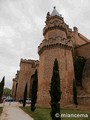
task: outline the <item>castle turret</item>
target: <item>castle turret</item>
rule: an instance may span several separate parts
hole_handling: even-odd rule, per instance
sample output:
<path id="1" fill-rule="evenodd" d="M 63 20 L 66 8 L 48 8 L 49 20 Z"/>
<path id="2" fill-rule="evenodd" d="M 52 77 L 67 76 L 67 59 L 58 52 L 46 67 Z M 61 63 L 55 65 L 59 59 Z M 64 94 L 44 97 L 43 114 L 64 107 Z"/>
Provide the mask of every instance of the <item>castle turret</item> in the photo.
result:
<path id="1" fill-rule="evenodd" d="M 47 39 L 54 37 L 52 38 L 54 38 L 58 36 L 60 36 L 64 38 L 66 38 L 67 28 L 68 26 L 64 24 L 64 22 L 63 18 L 57 11 L 55 7 L 54 8 L 54 9 L 52 13 L 51 12 L 51 16 L 49 12 L 48 12 L 46 21 L 46 25 L 43 30 L 43 34 L 46 40 Z M 49 17 L 48 15 L 49 13 Z"/>
<path id="2" fill-rule="evenodd" d="M 38 94 L 38 105 L 41 106 L 49 106 L 50 100 L 50 95 L 49 93 L 51 80 L 53 67 L 54 63 L 54 60 L 57 58 L 59 65 L 60 76 L 61 82 L 62 97 L 61 101 L 62 105 L 69 104 L 71 101 L 72 103 L 72 88 L 74 76 L 73 64 L 72 51 L 72 45 L 71 36 L 72 31 L 66 23 L 65 23 L 63 18 L 62 15 L 59 14 L 55 7 L 54 8 L 51 14 L 48 11 L 46 18 L 46 24 L 43 30 L 44 39 L 41 44 L 40 44 L 38 48 L 39 60 L 40 60 L 39 65 L 39 72 L 38 77 L 39 81 Z"/>
<path id="3" fill-rule="evenodd" d="M 45 22 L 46 24 L 43 30 L 44 39 L 38 48 L 38 53 L 40 54 L 42 50 L 42 48 L 48 46 L 58 44 L 63 46 L 67 46 L 66 45 L 68 42 L 68 47 L 72 47 L 72 41 L 70 41 L 71 35 L 72 35 L 71 33 L 72 31 L 66 23 L 65 23 L 63 18 L 62 15 L 60 15 L 57 11 L 55 7 L 54 8 L 54 9 L 52 13 L 51 12 L 51 16 L 49 12 L 48 11 L 46 18 L 46 22 Z"/>

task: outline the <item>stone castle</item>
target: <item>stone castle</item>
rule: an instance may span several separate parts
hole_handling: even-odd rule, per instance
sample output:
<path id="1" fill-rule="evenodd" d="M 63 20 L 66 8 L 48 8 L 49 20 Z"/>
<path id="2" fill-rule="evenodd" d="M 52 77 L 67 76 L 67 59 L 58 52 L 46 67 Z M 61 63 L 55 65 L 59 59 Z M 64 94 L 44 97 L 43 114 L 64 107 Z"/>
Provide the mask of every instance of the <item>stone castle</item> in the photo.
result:
<path id="1" fill-rule="evenodd" d="M 73 56 L 82 56 L 86 58 L 87 60 L 85 65 L 86 67 L 84 74 L 84 81 L 83 79 L 84 87 L 86 89 L 82 90 L 78 89 L 78 100 L 79 104 L 89 103 L 90 105 L 90 42 L 86 37 L 79 33 L 78 34 L 78 29 L 77 27 L 73 27 L 73 31 L 64 21 L 64 18 L 58 12 L 55 7 L 54 8 L 51 14 L 48 11 L 45 22 L 46 24 L 43 30 L 43 34 L 44 38 L 38 47 L 39 60 L 21 59 L 20 64 L 20 69 L 17 73 L 14 79 L 13 78 L 13 83 L 12 94 L 15 99 L 18 100 L 23 97 L 24 89 L 27 82 L 28 84 L 28 92 L 27 96 L 30 97 L 31 95 L 30 90 L 31 92 L 31 87 L 33 80 L 33 75 L 36 69 L 38 70 L 38 95 L 37 104 L 40 106 L 49 106 L 50 100 L 49 89 L 50 91 L 50 85 L 52 74 L 53 67 L 54 63 L 54 60 L 57 58 L 59 64 L 59 68 L 61 83 L 61 90 L 62 92 L 61 101 L 60 101 L 62 106 L 70 104 L 74 103 L 73 102 L 73 81 L 75 78 L 74 73 Z M 88 73 L 88 76 L 85 74 Z M 87 66 L 88 64 L 89 68 Z"/>

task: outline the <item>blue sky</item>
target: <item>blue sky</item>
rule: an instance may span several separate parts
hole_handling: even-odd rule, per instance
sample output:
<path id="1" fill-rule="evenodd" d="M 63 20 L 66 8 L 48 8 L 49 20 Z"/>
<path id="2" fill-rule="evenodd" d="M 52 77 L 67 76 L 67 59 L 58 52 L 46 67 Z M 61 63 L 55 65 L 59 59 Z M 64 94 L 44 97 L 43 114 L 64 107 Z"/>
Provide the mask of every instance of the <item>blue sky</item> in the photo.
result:
<path id="1" fill-rule="evenodd" d="M 53 6 L 56 6 L 57 11 L 63 16 L 66 23 L 72 28 L 74 27 L 72 26 L 77 26 L 79 30 L 79 32 L 86 36 L 88 38 L 90 38 L 90 0 L 0 0 L 0 78 L 1 80 L 3 76 L 6 76 L 6 82 L 5 86 L 11 88 L 12 86 L 12 80 L 15 76 L 17 70 L 19 70 L 19 66 L 20 60 L 21 58 L 30 59 L 39 59 L 39 57 L 37 53 L 37 48 L 40 43 L 43 39 L 42 31 L 45 24 L 46 15 L 48 11 L 51 12 L 52 12 L 53 8 Z"/>

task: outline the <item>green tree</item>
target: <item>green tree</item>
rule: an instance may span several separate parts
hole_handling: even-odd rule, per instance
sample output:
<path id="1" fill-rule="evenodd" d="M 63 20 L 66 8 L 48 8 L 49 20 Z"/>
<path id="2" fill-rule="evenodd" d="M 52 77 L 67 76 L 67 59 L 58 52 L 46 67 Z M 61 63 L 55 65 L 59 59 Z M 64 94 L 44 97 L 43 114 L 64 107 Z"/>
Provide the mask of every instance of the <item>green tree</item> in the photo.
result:
<path id="1" fill-rule="evenodd" d="M 24 93 L 23 102 L 23 106 L 24 108 L 26 104 L 27 92 L 27 83 L 26 83 Z"/>
<path id="2" fill-rule="evenodd" d="M 5 75 L 2 79 L 2 81 L 0 83 L 0 101 L 3 95 L 4 84 L 5 80 Z"/>
<path id="3" fill-rule="evenodd" d="M 77 81 L 73 80 L 73 99 L 74 103 L 76 106 L 76 108 L 78 104 L 77 97 L 77 89 L 76 82 Z"/>
<path id="4" fill-rule="evenodd" d="M 32 89 L 31 92 L 31 111 L 35 111 L 35 107 L 36 109 L 35 105 L 37 100 L 37 96 L 38 86 L 38 74 L 36 69 L 34 76 L 33 77 Z"/>
<path id="5" fill-rule="evenodd" d="M 61 92 L 62 94 L 60 87 L 60 80 L 59 71 L 58 62 L 56 58 L 54 62 L 53 72 L 51 80 L 50 92 L 51 100 L 51 104 L 50 102 L 51 106 L 51 110 L 52 108 L 51 113 L 52 120 L 61 120 L 60 113 L 60 102 L 59 104 L 61 97 Z"/>
<path id="6" fill-rule="evenodd" d="M 75 77 L 76 83 L 77 85 L 82 87 L 82 78 L 83 70 L 86 60 L 84 57 L 80 56 L 76 56 L 74 59 L 74 65 Z"/>
<path id="7" fill-rule="evenodd" d="M 3 96 L 7 96 L 6 97 L 10 95 L 11 95 L 12 90 L 6 87 L 5 89 L 4 87 Z"/>

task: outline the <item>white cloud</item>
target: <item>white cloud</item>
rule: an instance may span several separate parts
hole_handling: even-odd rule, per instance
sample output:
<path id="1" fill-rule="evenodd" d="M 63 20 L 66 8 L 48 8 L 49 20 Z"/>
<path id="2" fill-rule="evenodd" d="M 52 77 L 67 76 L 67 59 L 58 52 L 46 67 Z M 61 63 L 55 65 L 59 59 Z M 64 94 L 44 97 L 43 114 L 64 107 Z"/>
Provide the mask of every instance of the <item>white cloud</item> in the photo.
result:
<path id="1" fill-rule="evenodd" d="M 14 29 L 11 29 L 13 28 L 8 25 L 4 24 L 0 24 L 0 37 L 4 37 L 7 38 L 5 37 L 9 38 L 14 36 L 15 34 L 15 33 Z"/>
<path id="2" fill-rule="evenodd" d="M 70 25 L 71 29 L 73 26 L 77 26 L 79 28 L 79 32 L 90 38 L 90 9 L 89 4 L 90 6 L 90 1 L 88 0 L 78 0 L 80 1 L 74 0 L 62 0 L 64 1 L 56 0 L 35 0 L 37 1 L 31 0 L 0 0 L 0 65 L 1 69 L 0 74 L 0 78 L 1 80 L 4 75 L 6 76 L 6 86 L 11 87 L 12 82 L 12 78 L 14 77 L 16 72 L 19 67 L 20 58 L 24 58 L 28 59 L 32 58 L 33 59 L 38 59 L 37 48 L 39 44 L 43 39 L 43 36 L 42 31 L 45 24 L 46 16 L 46 15 L 48 11 L 52 12 L 53 8 L 53 6 L 56 6 L 56 8 L 60 14 L 64 17 L 66 23 Z"/>

